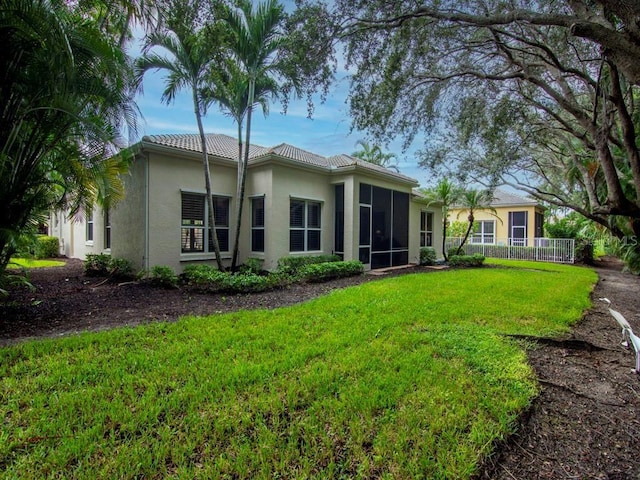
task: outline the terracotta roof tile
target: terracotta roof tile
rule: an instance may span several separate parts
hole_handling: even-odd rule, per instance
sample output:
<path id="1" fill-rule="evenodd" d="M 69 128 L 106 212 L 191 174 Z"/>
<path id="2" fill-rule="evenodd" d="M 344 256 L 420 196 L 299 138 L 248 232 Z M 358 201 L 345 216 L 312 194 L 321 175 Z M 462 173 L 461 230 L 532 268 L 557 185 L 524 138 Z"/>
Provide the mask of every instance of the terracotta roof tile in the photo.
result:
<path id="1" fill-rule="evenodd" d="M 284 143 L 270 148 L 251 144 L 249 156 L 251 161 L 271 155 L 275 155 L 304 164 L 333 169 L 350 166 L 356 166 L 383 174 L 390 175 L 405 181 L 415 182 L 415 179 L 388 169 L 366 162 L 345 154 L 330 157 L 326 157 Z M 145 143 L 197 152 L 202 152 L 199 134 L 167 134 L 146 136 L 141 140 Z M 212 155 L 233 160 L 237 160 L 238 146 L 237 139 L 228 135 L 218 134 L 206 134 L 207 152 Z"/>

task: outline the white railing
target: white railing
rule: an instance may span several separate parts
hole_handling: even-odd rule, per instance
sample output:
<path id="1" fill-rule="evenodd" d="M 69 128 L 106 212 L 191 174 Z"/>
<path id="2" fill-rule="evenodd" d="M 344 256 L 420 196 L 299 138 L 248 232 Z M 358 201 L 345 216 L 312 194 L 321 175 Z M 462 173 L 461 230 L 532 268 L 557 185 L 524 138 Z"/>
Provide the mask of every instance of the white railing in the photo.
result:
<path id="1" fill-rule="evenodd" d="M 535 238 L 532 245 L 525 239 L 497 239 L 492 243 L 474 243 L 470 238 L 463 248 L 466 255 L 477 254 L 481 254 L 486 257 L 525 260 L 540 261 L 558 263 L 574 263 L 575 259 L 574 255 L 575 243 L 574 239 Z M 451 237 L 446 239 L 446 250 L 459 246 L 463 238 Z"/>

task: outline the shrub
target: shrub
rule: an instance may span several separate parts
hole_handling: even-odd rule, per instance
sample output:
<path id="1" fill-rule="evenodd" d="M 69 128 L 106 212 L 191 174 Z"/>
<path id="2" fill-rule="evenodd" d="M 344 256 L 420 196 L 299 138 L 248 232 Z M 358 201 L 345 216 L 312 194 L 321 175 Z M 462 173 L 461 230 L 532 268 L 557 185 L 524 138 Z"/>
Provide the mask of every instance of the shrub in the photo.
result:
<path id="1" fill-rule="evenodd" d="M 228 274 L 219 270 L 212 266 L 204 264 L 191 264 L 186 266 L 182 275 L 182 278 L 184 282 L 190 285 L 215 291 L 220 290 L 223 285 L 225 278 Z"/>
<path id="2" fill-rule="evenodd" d="M 162 265 L 157 265 L 152 268 L 151 273 L 151 283 L 157 286 L 168 288 L 173 288 L 177 287 L 178 281 L 178 277 L 175 273 L 171 267 Z"/>
<path id="3" fill-rule="evenodd" d="M 422 247 L 420 250 L 420 265 L 434 265 L 436 261 L 437 257 L 436 250 L 432 247 Z"/>
<path id="4" fill-rule="evenodd" d="M 482 266 L 485 260 L 485 257 L 479 254 L 475 254 L 473 255 L 451 255 L 449 258 L 449 263 L 451 266 L 464 267 L 477 267 Z"/>
<path id="5" fill-rule="evenodd" d="M 278 269 L 285 272 L 291 273 L 295 273 L 302 267 L 306 265 L 321 263 L 336 262 L 342 261 L 338 255 L 316 255 L 314 256 L 295 256 L 283 257 L 278 260 Z"/>
<path id="6" fill-rule="evenodd" d="M 240 271 L 244 273 L 260 274 L 263 272 L 262 265 L 263 260 L 256 258 L 248 258 L 243 266 L 241 266 Z"/>
<path id="7" fill-rule="evenodd" d="M 640 275 L 640 245 L 632 242 L 623 245 L 621 258 L 625 263 L 624 271 L 628 271 L 636 275 Z"/>
<path id="8" fill-rule="evenodd" d="M 132 269 L 131 265 L 129 261 L 123 258 L 112 257 L 109 262 L 108 268 L 109 270 L 109 275 L 116 278 L 132 278 Z"/>
<path id="9" fill-rule="evenodd" d="M 116 258 L 106 254 L 87 254 L 84 264 L 85 276 L 110 276 L 116 278 L 127 278 L 131 277 L 132 269 L 130 262 L 123 258 Z"/>
<path id="10" fill-rule="evenodd" d="M 448 249 L 447 253 L 447 257 L 456 256 L 462 256 L 466 255 L 466 253 L 464 247 L 461 249 L 459 255 L 458 252 L 459 247 L 452 247 Z"/>
<path id="11" fill-rule="evenodd" d="M 59 240 L 57 237 L 45 236 L 38 236 L 37 239 L 35 249 L 35 257 L 38 259 L 53 258 L 59 256 Z"/>
<path id="12" fill-rule="evenodd" d="M 588 265 L 594 265 L 594 250 L 593 243 L 588 239 L 580 238 L 575 240 L 575 245 L 574 256 L 575 262 L 582 263 Z"/>
<path id="13" fill-rule="evenodd" d="M 109 273 L 109 265 L 111 258 L 108 254 L 87 254 L 84 263 L 84 270 L 86 276 L 107 276 Z"/>
<path id="14" fill-rule="evenodd" d="M 362 273 L 364 269 L 362 263 L 356 260 L 357 261 L 347 261 L 329 262 L 309 264 L 300 268 L 298 272 L 299 277 L 311 282 L 322 282 L 332 279 L 358 275 Z"/>
<path id="15" fill-rule="evenodd" d="M 264 276 L 253 273 L 239 273 L 235 274 L 226 274 L 223 284 L 223 290 L 232 293 L 241 293 L 260 292 L 272 288 L 272 279 L 268 276 Z"/>

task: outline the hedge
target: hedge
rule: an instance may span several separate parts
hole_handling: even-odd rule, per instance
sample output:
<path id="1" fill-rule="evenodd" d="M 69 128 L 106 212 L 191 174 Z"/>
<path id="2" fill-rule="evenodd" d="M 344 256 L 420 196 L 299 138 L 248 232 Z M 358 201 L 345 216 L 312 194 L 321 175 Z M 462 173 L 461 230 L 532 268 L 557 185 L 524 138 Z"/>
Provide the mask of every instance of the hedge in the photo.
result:
<path id="1" fill-rule="evenodd" d="M 485 260 L 485 257 L 479 254 L 475 254 L 473 255 L 453 255 L 449 257 L 449 264 L 452 266 L 473 267 L 477 267 L 482 266 Z"/>
<path id="2" fill-rule="evenodd" d="M 298 276 L 303 279 L 310 282 L 320 282 L 332 279 L 358 275 L 363 273 L 364 267 L 362 263 L 357 261 L 350 261 L 328 262 L 305 265 L 299 269 Z"/>

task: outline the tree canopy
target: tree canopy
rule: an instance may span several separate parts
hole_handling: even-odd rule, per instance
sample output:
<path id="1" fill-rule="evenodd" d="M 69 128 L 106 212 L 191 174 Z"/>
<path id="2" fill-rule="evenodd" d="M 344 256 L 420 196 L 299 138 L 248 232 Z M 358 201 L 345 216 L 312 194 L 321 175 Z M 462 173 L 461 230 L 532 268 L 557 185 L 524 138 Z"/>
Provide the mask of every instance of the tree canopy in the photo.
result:
<path id="1" fill-rule="evenodd" d="M 489 184 L 510 184 L 554 205 L 571 208 L 610 229 L 615 235 L 640 235 L 640 157 L 638 148 L 640 68 L 640 3 L 633 1 L 542 0 L 534 1 L 460 0 L 453 2 L 426 1 L 416 2 L 388 1 L 354 2 L 339 0 L 324 10 L 324 20 L 338 31 L 345 62 L 355 73 L 351 76 L 350 110 L 354 128 L 368 131 L 377 141 L 388 142 L 402 136 L 407 147 L 417 138 L 425 139 L 420 165 L 436 170 L 453 168 L 462 180 L 471 179 Z"/>
<path id="2" fill-rule="evenodd" d="M 117 153 L 126 142 L 119 135 L 127 127 L 135 129 L 135 114 L 130 63 L 117 38 L 90 17 L 85 9 L 75 9 L 62 2 L 42 0 L 5 0 L 0 9 L 0 40 L 4 52 L 0 59 L 0 206 L 0 272 L 1 277 L 20 236 L 29 230 L 29 226 L 41 219 L 53 208 L 67 207 L 73 214 L 96 202 L 107 207 L 122 195 L 122 187 L 119 177 L 127 165 Z"/>

